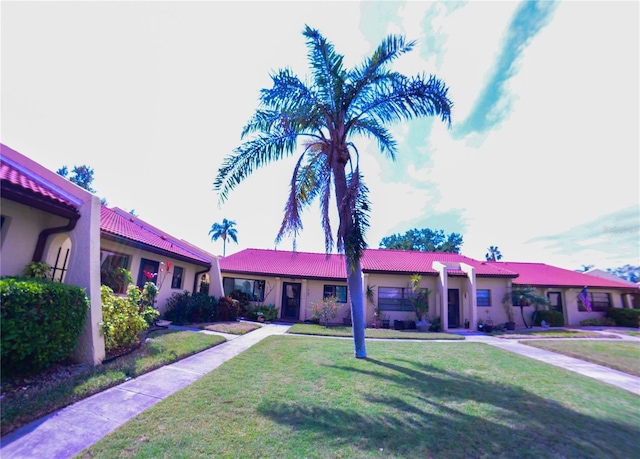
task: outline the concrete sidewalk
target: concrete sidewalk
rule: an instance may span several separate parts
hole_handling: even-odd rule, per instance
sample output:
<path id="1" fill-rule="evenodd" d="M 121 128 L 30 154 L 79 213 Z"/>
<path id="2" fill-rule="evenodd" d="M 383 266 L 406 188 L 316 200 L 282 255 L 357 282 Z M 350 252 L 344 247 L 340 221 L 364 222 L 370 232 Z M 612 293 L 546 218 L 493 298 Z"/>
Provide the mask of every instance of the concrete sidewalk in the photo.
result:
<path id="1" fill-rule="evenodd" d="M 285 334 L 290 324 L 268 324 L 250 333 L 238 337 L 234 335 L 224 335 L 233 338 L 222 344 L 169 365 L 165 366 L 73 404 L 6 435 L 1 439 L 0 456 L 4 459 L 14 458 L 43 459 L 60 459 L 72 457 L 93 444 L 135 416 L 176 392 L 194 382 L 201 377 L 268 336 Z"/>
<path id="2" fill-rule="evenodd" d="M 640 378 L 606 367 L 574 358 L 560 354 L 526 345 L 519 342 L 515 339 L 502 339 L 486 335 L 465 335 L 465 341 L 470 342 L 481 342 L 496 347 L 556 366 L 593 378 L 605 383 L 627 390 L 640 396 Z M 628 340 L 638 341 L 637 337 Z M 599 342 L 602 338 L 597 338 Z"/>

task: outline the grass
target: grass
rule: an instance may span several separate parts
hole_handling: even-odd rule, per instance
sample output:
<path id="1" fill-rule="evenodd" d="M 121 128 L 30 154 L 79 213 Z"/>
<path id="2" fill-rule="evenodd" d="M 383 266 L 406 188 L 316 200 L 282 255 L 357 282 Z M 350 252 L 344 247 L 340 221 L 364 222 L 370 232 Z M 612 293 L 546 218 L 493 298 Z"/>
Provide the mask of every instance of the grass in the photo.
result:
<path id="1" fill-rule="evenodd" d="M 495 334 L 496 338 L 511 339 L 528 339 L 551 338 L 602 338 L 619 339 L 618 336 L 611 334 L 604 334 L 595 332 L 587 331 L 568 330 L 564 329 L 560 329 L 556 330 L 544 330 L 530 331 L 502 334 Z"/>
<path id="2" fill-rule="evenodd" d="M 620 371 L 640 377 L 640 342 L 624 341 L 619 342 L 603 341 L 546 341 L 524 342 L 523 343 L 531 346 L 559 353 L 601 365 Z"/>
<path id="3" fill-rule="evenodd" d="M 250 457 L 273 458 L 510 458 L 637 458 L 637 440 L 640 436 L 640 399 L 631 393 L 567 371 L 479 343 L 450 343 L 391 341 L 368 341 L 369 359 L 354 359 L 352 343 L 347 340 L 331 340 L 305 336 L 273 336 L 264 340 L 181 391 L 144 412 L 84 452 L 79 457 L 116 458 L 120 457 L 223 458 Z"/>
<path id="4" fill-rule="evenodd" d="M 464 340 L 464 337 L 454 334 L 429 332 L 427 333 L 411 331 L 402 331 L 387 329 L 371 329 L 369 328 L 365 330 L 365 338 L 392 339 L 407 339 L 430 340 Z M 293 334 L 341 337 L 353 337 L 352 327 L 346 326 L 335 326 L 325 327 L 321 325 L 313 324 L 295 324 L 289 329 L 288 333 Z"/>
<path id="5" fill-rule="evenodd" d="M 623 334 L 635 337 L 640 337 L 640 331 L 621 329 L 603 329 L 603 331 L 607 332 L 611 332 L 621 334 Z"/>
<path id="6" fill-rule="evenodd" d="M 254 323 L 244 322 L 218 322 L 214 323 L 197 324 L 197 328 L 205 330 L 213 331 L 223 333 L 238 335 L 243 335 L 249 332 L 257 329 L 261 327 L 260 325 Z"/>
<path id="7" fill-rule="evenodd" d="M 1 431 L 2 435 L 54 411 L 125 381 L 219 344 L 226 341 L 223 337 L 187 331 L 162 330 L 150 333 L 148 341 L 135 351 L 110 362 L 96 367 L 91 367 L 84 365 L 75 365 L 67 367 L 58 367 L 26 379 L 19 379 L 11 381 L 3 381 L 3 393 L 6 391 L 1 403 Z"/>

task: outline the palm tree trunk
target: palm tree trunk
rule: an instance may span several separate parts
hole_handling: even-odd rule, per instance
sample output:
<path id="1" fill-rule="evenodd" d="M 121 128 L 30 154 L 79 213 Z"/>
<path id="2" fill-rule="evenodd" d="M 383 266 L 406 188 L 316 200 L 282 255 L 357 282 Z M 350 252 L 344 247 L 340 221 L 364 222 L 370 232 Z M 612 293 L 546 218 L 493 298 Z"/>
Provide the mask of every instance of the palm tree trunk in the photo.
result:
<path id="1" fill-rule="evenodd" d="M 366 358 L 364 308 L 364 293 L 362 283 L 362 273 L 360 264 L 360 260 L 350 260 L 347 254 L 345 260 L 346 277 L 351 300 L 351 307 L 352 325 L 354 341 L 354 350 L 356 358 Z M 334 162 L 333 167 L 336 199 L 340 224 L 339 230 L 343 235 L 343 241 L 348 241 L 350 233 L 353 231 L 353 224 L 350 209 L 342 205 L 347 192 L 347 184 L 345 170 L 345 164 L 339 161 L 334 157 Z"/>
<path id="2" fill-rule="evenodd" d="M 364 305 L 364 294 L 362 282 L 362 273 L 359 261 L 355 267 L 351 266 L 348 260 L 346 260 L 346 267 L 348 288 L 350 293 L 351 305 L 352 324 L 354 340 L 354 350 L 356 358 L 367 358 L 365 342 L 365 328 Z"/>

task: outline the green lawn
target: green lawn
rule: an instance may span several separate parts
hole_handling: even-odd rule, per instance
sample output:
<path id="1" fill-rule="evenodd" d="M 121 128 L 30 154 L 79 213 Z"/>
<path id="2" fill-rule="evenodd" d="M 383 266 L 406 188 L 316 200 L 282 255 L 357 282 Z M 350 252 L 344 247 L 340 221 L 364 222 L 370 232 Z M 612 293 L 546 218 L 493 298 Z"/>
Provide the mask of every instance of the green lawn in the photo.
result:
<path id="1" fill-rule="evenodd" d="M 568 330 L 564 329 L 551 329 L 549 330 L 523 331 L 515 332 L 511 332 L 493 335 L 499 338 L 506 339 L 528 339 L 551 338 L 595 338 L 622 339 L 613 334 L 604 334 L 591 331 Z"/>
<path id="2" fill-rule="evenodd" d="M 4 380 L 2 388 L 4 395 L 1 406 L 1 429 L 2 435 L 56 410 L 135 377 L 227 341 L 223 337 L 189 331 L 163 330 L 149 333 L 149 340 L 133 353 L 96 367 L 89 367 L 84 365 L 60 366 L 26 379 Z"/>
<path id="3" fill-rule="evenodd" d="M 425 333 L 414 331 L 403 331 L 388 329 L 373 329 L 369 328 L 365 330 L 365 338 L 403 339 L 438 340 L 464 340 L 464 337 L 454 334 L 429 332 Z M 294 334 L 342 337 L 353 337 L 352 327 L 346 326 L 333 326 L 327 327 L 315 324 L 294 324 L 287 333 Z"/>
<path id="4" fill-rule="evenodd" d="M 527 341 L 522 343 L 531 346 L 548 350 L 584 360 L 611 368 L 640 377 L 640 342 L 622 341 L 610 342 L 612 341 L 594 341 L 588 340 L 572 341 L 557 341 Z"/>
<path id="5" fill-rule="evenodd" d="M 479 343 L 447 343 L 392 341 L 368 341 L 369 359 L 354 359 L 352 341 L 299 336 L 269 337 L 181 391 L 149 409 L 80 455 L 84 457 L 115 458 L 119 457 L 224 458 L 252 457 L 271 458 L 531 458 L 636 458 L 640 432 L 640 397 L 570 372 Z"/>

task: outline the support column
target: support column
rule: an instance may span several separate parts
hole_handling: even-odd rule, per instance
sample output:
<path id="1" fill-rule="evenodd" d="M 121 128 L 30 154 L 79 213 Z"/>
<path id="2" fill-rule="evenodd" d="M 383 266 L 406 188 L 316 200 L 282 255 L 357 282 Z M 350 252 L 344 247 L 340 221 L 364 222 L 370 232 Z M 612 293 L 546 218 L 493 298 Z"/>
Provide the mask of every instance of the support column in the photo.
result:
<path id="1" fill-rule="evenodd" d="M 447 267 L 444 263 L 437 262 L 433 262 L 432 267 L 439 272 L 438 281 L 438 288 L 440 295 L 440 309 L 441 327 L 444 332 L 448 331 L 448 286 Z"/>
<path id="2" fill-rule="evenodd" d="M 477 286 L 475 273 L 475 269 L 471 266 L 461 262 L 460 266 L 461 270 L 467 274 L 469 290 L 470 299 L 469 303 L 471 315 L 470 319 L 470 329 L 475 329 L 477 322 L 477 301 L 476 292 Z"/>

